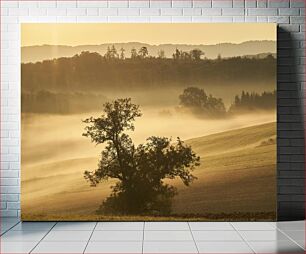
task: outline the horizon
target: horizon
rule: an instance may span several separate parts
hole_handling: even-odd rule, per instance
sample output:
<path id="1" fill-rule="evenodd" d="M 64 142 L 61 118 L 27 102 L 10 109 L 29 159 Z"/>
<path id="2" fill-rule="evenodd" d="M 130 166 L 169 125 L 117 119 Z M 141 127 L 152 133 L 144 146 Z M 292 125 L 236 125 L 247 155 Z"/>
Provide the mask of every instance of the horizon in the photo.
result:
<path id="1" fill-rule="evenodd" d="M 21 48 L 30 47 L 34 47 L 53 46 L 74 47 L 87 46 L 99 46 L 106 45 L 127 44 L 131 44 L 136 43 L 144 45 L 145 44 L 150 46 L 154 46 L 173 45 L 195 46 L 214 46 L 227 44 L 238 45 L 250 42 L 276 42 L 276 40 L 269 40 L 263 39 L 265 40 L 249 40 L 237 43 L 231 42 L 225 42 L 213 44 L 200 44 L 180 43 L 170 43 L 152 44 L 144 42 L 137 41 L 121 42 L 109 42 L 94 44 L 80 44 L 76 45 L 58 44 L 41 44 L 31 45 L 21 46 Z"/>

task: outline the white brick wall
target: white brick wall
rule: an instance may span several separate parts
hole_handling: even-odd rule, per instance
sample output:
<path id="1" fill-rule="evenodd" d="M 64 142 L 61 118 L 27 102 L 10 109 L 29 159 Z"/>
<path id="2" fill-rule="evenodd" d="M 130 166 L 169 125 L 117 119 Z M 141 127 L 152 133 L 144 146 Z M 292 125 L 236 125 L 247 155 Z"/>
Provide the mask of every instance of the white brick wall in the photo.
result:
<path id="1" fill-rule="evenodd" d="M 305 34 L 305 4 L 304 0 L 171 0 L 135 0 L 67 1 L 14 1 L 0 0 L 2 21 L 1 26 L 1 216 L 19 216 L 20 171 L 20 69 L 19 22 L 26 22 L 278 22 L 284 30 L 291 32 L 293 43 L 286 37 L 280 39 L 284 48 L 295 46 L 297 58 L 292 61 L 296 66 L 296 73 L 300 80 L 304 80 L 305 66 Z M 291 61 L 291 56 L 286 56 L 278 61 L 285 64 Z M 281 87 L 286 87 L 286 83 L 280 83 Z"/>

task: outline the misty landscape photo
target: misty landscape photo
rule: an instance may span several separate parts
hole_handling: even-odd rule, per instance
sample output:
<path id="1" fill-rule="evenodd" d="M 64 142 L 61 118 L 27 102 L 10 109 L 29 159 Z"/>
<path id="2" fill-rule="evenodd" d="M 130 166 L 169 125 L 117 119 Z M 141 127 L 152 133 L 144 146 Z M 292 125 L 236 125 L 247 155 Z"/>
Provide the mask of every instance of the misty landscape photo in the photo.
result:
<path id="1" fill-rule="evenodd" d="M 222 221 L 268 221 L 276 218 L 276 36 L 276 24 L 102 24 L 21 24 L 21 31 L 21 151 L 21 215 L 23 220 L 51 220 L 74 221 L 78 220 L 125 221 L 161 220 Z"/>

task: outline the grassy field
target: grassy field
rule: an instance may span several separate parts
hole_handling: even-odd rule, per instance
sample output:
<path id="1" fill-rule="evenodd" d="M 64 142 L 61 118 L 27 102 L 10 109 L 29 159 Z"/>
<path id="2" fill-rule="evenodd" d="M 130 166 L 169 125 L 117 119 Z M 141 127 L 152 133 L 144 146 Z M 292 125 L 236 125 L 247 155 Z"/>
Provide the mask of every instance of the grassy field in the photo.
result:
<path id="1" fill-rule="evenodd" d="M 82 175 L 84 169 L 95 168 L 97 161 L 97 156 L 86 156 L 82 158 L 62 160 L 40 164 L 28 165 L 22 172 L 22 219 L 27 220 L 204 220 L 271 220 L 275 218 L 276 204 L 276 123 L 267 123 L 191 139 L 186 141 L 201 158 L 201 166 L 193 172 L 199 178 L 189 187 L 184 187 L 177 179 L 172 182 L 179 188 L 179 195 L 175 197 L 173 205 L 173 216 L 165 218 L 161 217 L 113 217 L 99 216 L 94 213 L 101 203 L 110 193 L 110 187 L 114 182 L 110 181 L 102 184 L 95 188 L 89 187 Z M 85 143 L 81 147 L 85 150 L 91 144 Z"/>

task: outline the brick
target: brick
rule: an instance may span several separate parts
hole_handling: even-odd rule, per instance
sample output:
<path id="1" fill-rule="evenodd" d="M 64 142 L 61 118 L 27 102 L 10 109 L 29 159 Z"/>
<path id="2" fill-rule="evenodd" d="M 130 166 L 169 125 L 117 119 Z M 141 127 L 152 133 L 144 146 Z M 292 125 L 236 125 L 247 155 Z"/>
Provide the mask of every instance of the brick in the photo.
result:
<path id="1" fill-rule="evenodd" d="M 300 12 L 298 8 L 280 8 L 279 11 L 279 15 L 284 16 L 293 16 L 291 15 L 297 16 L 301 13 Z"/>
<path id="2" fill-rule="evenodd" d="M 221 8 L 202 8 L 202 15 L 205 16 L 221 16 L 222 12 Z"/>
<path id="3" fill-rule="evenodd" d="M 170 16 L 166 17 L 158 16 L 152 16 L 154 17 L 150 17 L 150 22 L 162 23 L 163 22 L 171 22 L 172 20 Z"/>
<path id="4" fill-rule="evenodd" d="M 193 7 L 202 7 L 207 8 L 212 7 L 212 3 L 211 0 L 194 0 L 193 3 Z"/>
<path id="5" fill-rule="evenodd" d="M 295 24 L 304 24 L 305 22 L 305 17 L 295 16 L 291 16 L 290 19 L 290 23 Z"/>
<path id="6" fill-rule="evenodd" d="M 304 154 L 304 152 L 305 152 L 303 147 L 291 147 L 287 146 L 289 147 L 280 147 L 279 150 L 280 154 Z"/>
<path id="7" fill-rule="evenodd" d="M 257 0 L 245 0 L 245 7 L 248 8 L 255 8 L 257 6 L 256 1 Z"/>
<path id="8" fill-rule="evenodd" d="M 7 8 L 1 8 L 1 16 L 7 16 L 9 13 L 9 9 Z"/>
<path id="9" fill-rule="evenodd" d="M 291 139 L 290 141 L 290 145 L 295 146 L 299 146 L 304 147 L 305 143 L 304 139 Z"/>
<path id="10" fill-rule="evenodd" d="M 132 8 L 146 8 L 150 7 L 150 1 L 148 0 L 130 0 L 129 3 L 129 7 Z"/>
<path id="11" fill-rule="evenodd" d="M 305 182 L 304 181 L 306 180 L 302 179 L 280 179 L 278 180 L 280 185 L 283 186 L 303 186 Z"/>
<path id="12" fill-rule="evenodd" d="M 128 16 L 127 18 L 128 22 L 135 23 L 146 23 L 150 22 L 150 18 L 149 17 L 141 16 Z"/>
<path id="13" fill-rule="evenodd" d="M 222 10 L 222 15 L 227 16 L 232 16 L 230 15 L 237 16 L 244 16 L 245 12 L 245 9 L 243 8 L 225 8 L 223 9 Z"/>
<path id="14" fill-rule="evenodd" d="M 277 9 L 275 8 L 255 8 L 257 9 L 253 8 L 255 9 L 247 9 L 247 14 L 251 16 L 277 16 Z"/>
<path id="15" fill-rule="evenodd" d="M 192 7 L 192 0 L 173 0 L 172 3 L 172 7 Z"/>
<path id="16" fill-rule="evenodd" d="M 60 8 L 76 8 L 77 6 L 77 1 L 73 1 L 71 0 L 67 1 L 59 0 L 61 1 L 57 1 L 57 7 Z"/>
<path id="17" fill-rule="evenodd" d="M 20 192 L 20 187 L 10 186 L 1 186 L 1 193 L 6 194 L 19 194 Z"/>
<path id="18" fill-rule="evenodd" d="M 226 22 L 224 23 L 229 22 L 233 22 L 233 17 L 212 17 L 212 22 L 222 22 L 220 23 Z"/>
<path id="19" fill-rule="evenodd" d="M 76 17 L 78 23 L 79 22 L 85 22 L 94 23 L 101 22 L 105 22 L 109 21 L 107 19 L 107 17 L 99 16 L 79 16 L 81 17 Z"/>
<path id="20" fill-rule="evenodd" d="M 98 16 L 99 14 L 99 9 L 97 8 L 88 8 L 87 7 L 86 12 L 88 16 Z"/>
<path id="21" fill-rule="evenodd" d="M 245 22 L 245 17 L 243 16 L 236 16 L 234 17 L 233 18 L 233 22 L 241 23 Z"/>
<path id="22" fill-rule="evenodd" d="M 19 5 L 18 1 L 1 1 L 1 8 L 18 8 L 18 3 Z"/>
<path id="23" fill-rule="evenodd" d="M 107 17 L 106 17 L 108 22 L 113 22 L 117 23 L 124 22 L 128 22 L 128 17 L 126 16 L 109 16 Z"/>
<path id="24" fill-rule="evenodd" d="M 10 8 L 9 11 L 9 15 L 12 16 L 25 16 L 29 15 L 29 9 L 25 8 L 27 9 L 12 8 Z"/>
<path id="25" fill-rule="evenodd" d="M 17 194 L 3 194 L 3 192 L 0 196 L 1 196 L 1 201 L 18 201 L 19 199 L 19 195 Z"/>
<path id="26" fill-rule="evenodd" d="M 301 8 L 305 7 L 305 1 L 303 0 L 290 0 L 290 7 L 303 7 Z"/>
<path id="27" fill-rule="evenodd" d="M 172 22 L 183 23 L 192 22 L 192 17 L 190 16 L 173 16 L 172 18 Z"/>
<path id="28" fill-rule="evenodd" d="M 138 8 L 120 8 L 119 7 L 118 12 L 119 17 L 120 15 L 125 16 L 138 16 L 140 12 Z"/>
<path id="29" fill-rule="evenodd" d="M 38 7 L 41 8 L 41 7 L 44 8 L 55 8 L 56 6 L 56 1 L 38 1 Z"/>
<path id="30" fill-rule="evenodd" d="M 267 23 L 268 21 L 268 17 L 262 16 L 258 16 L 257 18 L 257 22 L 262 23 Z"/>
<path id="31" fill-rule="evenodd" d="M 195 17 L 192 17 L 192 21 L 195 22 L 210 22 L 212 21 L 212 17 L 204 16 L 199 16 Z"/>
<path id="32" fill-rule="evenodd" d="M 303 194 L 304 192 L 304 187 L 302 186 L 280 186 L 279 189 L 279 193 L 282 194 Z"/>
<path id="33" fill-rule="evenodd" d="M 167 8 L 171 7 L 171 0 L 150 0 L 150 7 L 157 8 Z"/>
<path id="34" fill-rule="evenodd" d="M 2 170 L 2 167 L 1 169 L 0 176 L 4 178 L 15 178 L 19 177 L 19 172 L 15 170 Z"/>
<path id="35" fill-rule="evenodd" d="M 18 213 L 17 214 L 17 210 L 2 210 L 1 213 L 1 217 L 17 217 Z"/>
<path id="36" fill-rule="evenodd" d="M 305 167 L 304 163 L 290 163 L 290 169 L 295 170 L 300 170 L 304 171 Z"/>
<path id="37" fill-rule="evenodd" d="M 283 122 L 288 123 L 286 122 L 293 123 L 297 123 L 301 122 L 301 116 L 299 115 L 280 115 L 278 119 L 279 122 Z"/>
<path id="38" fill-rule="evenodd" d="M 180 8 L 162 8 L 161 11 L 161 15 L 163 15 L 168 16 L 166 15 L 173 16 L 179 16 L 183 14 L 183 10 Z"/>
<path id="39" fill-rule="evenodd" d="M 126 9 L 128 6 L 128 1 L 126 0 L 120 0 L 116 1 L 108 1 L 108 7 L 112 7 L 123 8 L 125 7 Z"/>
<path id="40" fill-rule="evenodd" d="M 29 11 L 30 16 L 40 16 L 47 15 L 47 9 L 45 8 L 31 8 Z"/>
<path id="41" fill-rule="evenodd" d="M 47 11 L 47 15 L 52 16 L 65 16 L 67 12 L 68 11 L 64 8 L 60 9 L 59 8 L 55 8 L 53 9 L 48 9 Z"/>
<path id="42" fill-rule="evenodd" d="M 147 16 L 159 16 L 161 12 L 160 9 L 156 8 L 144 8 L 140 9 L 140 15 Z"/>
<path id="43" fill-rule="evenodd" d="M 267 0 L 258 0 L 257 3 L 257 7 L 260 8 L 266 8 L 268 5 Z"/>
<path id="44" fill-rule="evenodd" d="M 232 8 L 233 6 L 233 1 L 231 0 L 212 0 L 212 6 L 213 8 L 217 7 L 226 8 Z"/>
<path id="45" fill-rule="evenodd" d="M 278 197 L 278 201 L 286 201 L 290 202 L 295 201 L 304 202 L 305 200 L 305 196 L 303 195 L 293 194 L 295 195 L 281 195 Z"/>
<path id="46" fill-rule="evenodd" d="M 90 1 L 77 1 L 77 7 L 86 8 L 101 8 L 106 7 L 108 6 L 107 1 L 107 0 L 92 1 L 92 0 Z"/>
<path id="47" fill-rule="evenodd" d="M 236 8 L 244 8 L 245 7 L 244 0 L 233 0 L 233 7 Z"/>
<path id="48" fill-rule="evenodd" d="M 8 202 L 7 204 L 7 208 L 10 209 L 20 209 L 20 202 Z"/>
<path id="49" fill-rule="evenodd" d="M 291 171 L 293 170 L 284 171 L 280 170 L 279 173 L 278 177 L 281 178 L 289 179 L 292 178 L 301 178 L 305 177 L 305 172 L 301 171 Z"/>
<path id="50" fill-rule="evenodd" d="M 87 14 L 86 9 L 84 8 L 68 8 L 67 11 L 67 15 L 70 16 L 83 16 Z"/>
<path id="51" fill-rule="evenodd" d="M 269 0 L 268 3 L 268 7 L 277 7 L 275 8 L 284 7 L 289 7 L 290 3 L 289 0 Z"/>
<path id="52" fill-rule="evenodd" d="M 300 27 L 299 25 L 289 24 L 280 24 L 279 27 L 281 29 L 280 32 L 298 32 L 300 31 Z"/>
<path id="53" fill-rule="evenodd" d="M 184 8 L 183 11 L 183 15 L 186 16 L 198 16 L 202 14 L 202 9 L 200 8 Z"/>
<path id="54" fill-rule="evenodd" d="M 1 202 L 1 205 L 0 209 L 3 210 L 7 208 L 7 203 L 5 202 Z M 1 233 L 2 233 L 2 232 L 1 231 Z"/>
<path id="55" fill-rule="evenodd" d="M 114 8 L 99 8 L 99 15 L 106 16 L 117 16 L 118 14 L 118 9 Z"/>
<path id="56" fill-rule="evenodd" d="M 289 24 L 289 17 L 285 16 L 280 17 L 282 16 L 273 17 L 269 16 L 268 19 L 269 22 L 281 24 Z"/>
<path id="57" fill-rule="evenodd" d="M 19 183 L 18 184 L 18 179 L 16 178 L 3 178 L 2 174 L 1 176 L 0 183 L 1 186 L 7 186 L 18 185 Z"/>

